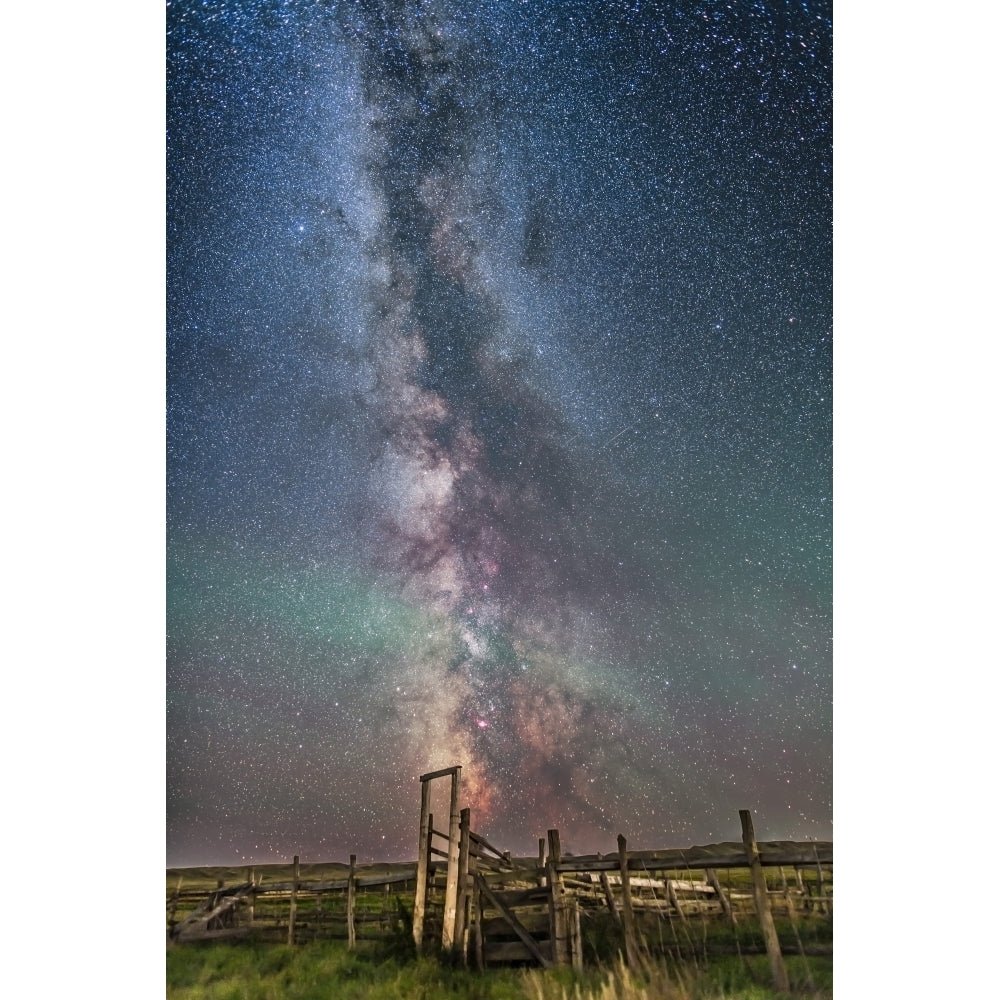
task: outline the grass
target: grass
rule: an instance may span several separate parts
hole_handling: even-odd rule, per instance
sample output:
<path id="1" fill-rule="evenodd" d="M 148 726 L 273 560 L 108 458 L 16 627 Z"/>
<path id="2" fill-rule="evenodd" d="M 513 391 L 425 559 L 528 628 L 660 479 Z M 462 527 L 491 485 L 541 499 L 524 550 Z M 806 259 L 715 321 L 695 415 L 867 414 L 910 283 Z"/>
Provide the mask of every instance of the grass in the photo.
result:
<path id="1" fill-rule="evenodd" d="M 765 956 L 725 957 L 698 965 L 676 964 L 664 958 L 646 959 L 639 970 L 629 971 L 620 960 L 577 973 L 569 969 L 538 970 L 494 969 L 482 974 L 433 957 L 414 957 L 398 945 L 369 942 L 351 952 L 343 942 L 326 940 L 294 946 L 256 942 L 185 944 L 168 949 L 166 960 L 167 1000 L 436 1000 L 441 997 L 468 1000 L 736 1000 L 776 1000 L 780 995 L 771 990 Z M 831 959 L 811 959 L 808 976 L 800 958 L 786 958 L 794 997 L 810 1000 L 828 1000 L 832 995 Z"/>
<path id="2" fill-rule="evenodd" d="M 166 1000 L 432 1000 L 454 998 L 465 1000 L 786 1000 L 772 989 L 770 971 L 757 920 L 743 916 L 735 929 L 719 917 L 636 914 L 637 930 L 647 946 L 639 969 L 629 970 L 620 960 L 625 948 L 622 927 L 602 908 L 582 913 L 584 971 L 500 968 L 481 973 L 432 956 L 415 957 L 409 919 L 412 899 L 400 885 L 388 897 L 380 890 L 358 892 L 356 911 L 359 917 L 357 950 L 348 951 L 341 926 L 347 898 L 342 892 L 299 895 L 296 946 L 282 943 L 287 926 L 288 899 L 263 896 L 256 901 L 254 936 L 247 939 L 173 945 L 166 954 Z M 814 952 L 832 949 L 832 917 L 815 914 L 792 923 L 775 914 L 794 999 L 825 1000 L 832 997 L 832 957 Z M 183 887 L 215 888 L 217 875 L 231 885 L 246 879 L 245 870 L 185 870 Z M 738 870 L 719 874 L 729 889 L 749 888 L 749 874 Z M 338 877 L 343 866 L 316 866 L 315 877 Z M 196 904 L 189 897 L 176 909 L 179 919 Z M 167 899 L 177 887 L 177 871 L 168 876 Z M 816 873 L 806 871 L 805 880 L 812 890 Z M 382 914 L 385 919 L 368 923 L 363 918 Z M 285 871 L 266 872 L 276 881 Z"/>

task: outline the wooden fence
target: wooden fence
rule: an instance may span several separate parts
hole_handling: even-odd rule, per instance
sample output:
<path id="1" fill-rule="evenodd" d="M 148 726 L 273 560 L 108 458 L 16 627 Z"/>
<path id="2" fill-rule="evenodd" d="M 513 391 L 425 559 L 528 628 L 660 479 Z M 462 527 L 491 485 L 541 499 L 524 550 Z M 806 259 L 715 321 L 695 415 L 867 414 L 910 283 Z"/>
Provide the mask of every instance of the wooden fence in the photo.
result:
<path id="1" fill-rule="evenodd" d="M 609 922 L 623 943 L 627 962 L 637 964 L 652 928 L 667 923 L 674 940 L 680 942 L 694 919 L 733 928 L 753 926 L 767 953 L 775 988 L 788 990 L 782 955 L 790 949 L 806 954 L 798 929 L 803 920 L 832 919 L 832 844 L 828 842 L 756 842 L 750 811 L 740 810 L 742 840 L 680 849 L 629 851 L 624 836 L 618 836 L 617 851 L 606 855 L 562 856 L 558 829 L 539 840 L 538 857 L 513 858 L 472 830 L 470 810 L 457 808 L 462 768 L 456 767 L 423 775 L 417 861 L 408 863 L 358 865 L 353 854 L 347 864 L 293 864 L 240 869 L 176 869 L 167 873 L 168 942 L 178 942 L 250 935 L 289 943 L 339 936 L 353 949 L 360 939 L 411 939 L 417 950 L 439 949 L 481 969 L 501 963 L 583 966 L 585 952 L 581 925 L 599 919 Z M 429 807 L 431 781 L 447 777 L 452 783 L 447 831 L 436 829 Z M 786 938 L 783 946 L 775 927 L 774 916 L 782 920 Z"/>

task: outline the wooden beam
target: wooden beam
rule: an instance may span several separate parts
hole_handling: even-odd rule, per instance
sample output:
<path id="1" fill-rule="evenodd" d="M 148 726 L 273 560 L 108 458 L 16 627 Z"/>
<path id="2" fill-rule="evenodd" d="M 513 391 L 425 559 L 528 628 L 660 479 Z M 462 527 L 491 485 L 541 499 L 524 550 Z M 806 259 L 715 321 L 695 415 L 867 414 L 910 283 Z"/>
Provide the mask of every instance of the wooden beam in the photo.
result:
<path id="1" fill-rule="evenodd" d="M 711 868 L 746 868 L 745 852 L 741 842 L 726 842 L 718 844 L 696 846 L 683 849 L 664 849 L 629 852 L 629 870 L 644 870 L 650 872 Z M 792 865 L 799 864 L 812 867 L 818 859 L 821 864 L 833 865 L 833 847 L 831 842 L 779 842 L 758 842 L 758 850 L 763 866 Z M 620 866 L 615 856 L 583 855 L 562 860 L 558 865 L 560 872 L 581 871 L 617 871 Z"/>
<path id="2" fill-rule="evenodd" d="M 625 837 L 619 833 L 617 838 L 618 848 L 618 860 L 622 883 L 622 913 L 626 950 L 626 960 L 630 968 L 638 968 L 639 954 L 635 934 L 635 925 L 632 907 L 630 885 L 628 870 L 627 842 Z"/>
<path id="3" fill-rule="evenodd" d="M 448 857 L 444 911 L 442 930 L 442 947 L 445 952 L 453 952 L 456 944 L 457 910 L 458 896 L 460 838 L 460 812 L 458 802 L 461 773 L 461 767 L 453 767 L 452 772 L 449 818 Z"/>
<path id="4" fill-rule="evenodd" d="M 552 957 L 556 965 L 570 965 L 570 953 L 569 930 L 567 923 L 566 898 L 566 891 L 557 867 L 561 857 L 560 835 L 558 829 L 549 829 L 548 840 L 547 878 L 549 893 L 551 949 Z"/>
<path id="5" fill-rule="evenodd" d="M 576 972 L 583 972 L 583 949 L 580 912 L 580 907 L 578 901 L 574 899 L 568 900 L 569 947 L 571 965 Z"/>
<path id="6" fill-rule="evenodd" d="M 767 889 L 753 828 L 752 818 L 749 810 L 739 810 L 746 858 L 750 868 L 755 907 L 763 933 L 770 966 L 774 989 L 779 992 L 788 993 L 790 989 L 788 975 L 784 964 L 769 902 Z"/>
<path id="7" fill-rule="evenodd" d="M 413 921 L 413 935 L 417 953 L 421 954 L 426 907 L 428 860 L 431 824 L 430 803 L 431 786 L 428 781 L 421 778 L 421 809 L 419 831 Z"/>
<path id="8" fill-rule="evenodd" d="M 669 903 L 676 910 L 680 917 L 682 924 L 687 924 L 687 918 L 678 898 L 674 882 L 676 880 L 666 879 L 666 886 Z"/>
<path id="9" fill-rule="evenodd" d="M 174 927 L 170 935 L 176 940 L 189 939 L 193 936 L 203 936 L 212 921 L 227 913 L 254 888 L 250 882 L 240 886 L 232 887 L 224 893 L 214 892 L 210 894 L 206 903 Z"/>
<path id="10" fill-rule="evenodd" d="M 423 783 L 425 783 L 431 780 L 448 775 L 453 775 L 457 772 L 461 772 L 461 766 L 454 766 L 431 772 L 421 775 L 419 780 Z"/>
<path id="11" fill-rule="evenodd" d="M 502 862 L 510 866 L 510 859 L 509 852 L 504 852 L 494 846 L 490 843 L 481 835 L 470 831 L 470 838 L 477 848 L 484 848 L 490 852 L 495 856 L 497 861 Z M 476 850 L 480 857 L 483 857 L 482 852 Z"/>
<path id="12" fill-rule="evenodd" d="M 293 857 L 293 875 L 290 902 L 288 933 L 287 944 L 294 945 L 294 928 L 296 912 L 297 895 L 299 878 L 299 855 Z"/>
<path id="13" fill-rule="evenodd" d="M 470 892 L 469 888 L 471 817 L 471 809 L 463 808 L 460 814 L 460 835 L 458 869 L 458 891 L 455 928 L 455 944 L 459 951 L 462 964 L 468 965 L 468 945 Z"/>
<path id="14" fill-rule="evenodd" d="M 616 924 L 621 924 L 622 920 L 621 916 L 616 906 L 607 873 L 602 871 L 600 874 L 600 882 L 604 895 L 605 901 L 612 916 Z"/>
<path id="15" fill-rule="evenodd" d="M 353 950 L 356 946 L 355 917 L 356 893 L 355 873 L 356 863 L 356 855 L 351 854 L 350 859 L 350 868 L 348 880 L 347 909 L 348 950 Z"/>
<path id="16" fill-rule="evenodd" d="M 723 911 L 728 921 L 734 926 L 736 925 L 736 918 L 730 902 L 723 890 L 719 881 L 718 876 L 714 869 L 705 869 L 706 878 L 712 887 L 721 905 Z"/>

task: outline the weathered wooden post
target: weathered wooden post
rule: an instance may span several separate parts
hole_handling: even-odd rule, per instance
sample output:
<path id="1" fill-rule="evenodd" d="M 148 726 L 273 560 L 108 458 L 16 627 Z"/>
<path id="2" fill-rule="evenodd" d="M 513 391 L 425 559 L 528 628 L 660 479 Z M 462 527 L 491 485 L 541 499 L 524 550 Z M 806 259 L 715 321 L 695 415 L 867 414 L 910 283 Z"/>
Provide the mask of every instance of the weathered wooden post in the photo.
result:
<path id="1" fill-rule="evenodd" d="M 253 866 L 249 866 L 248 869 L 247 881 L 252 888 L 247 894 L 248 902 L 248 919 L 250 924 L 253 925 L 254 915 L 255 899 L 256 893 L 253 887 L 255 886 L 255 870 Z"/>
<path id="2" fill-rule="evenodd" d="M 806 895 L 806 891 L 800 866 L 796 864 L 793 869 L 795 875 L 797 887 L 799 894 L 804 897 Z"/>
<path id="3" fill-rule="evenodd" d="M 231 918 L 231 912 L 219 916 L 208 922 L 208 927 L 220 928 L 226 925 L 227 919 Z M 213 904 L 213 908 L 218 905 L 222 897 L 221 891 L 224 887 L 224 880 L 220 877 L 217 881 L 217 892 Z"/>
<path id="4" fill-rule="evenodd" d="M 570 960 L 565 901 L 565 888 L 556 866 L 561 862 L 561 849 L 558 829 L 549 829 L 548 834 L 548 856 L 546 869 L 550 901 L 550 936 L 552 953 L 551 957 L 554 965 L 568 965 Z"/>
<path id="5" fill-rule="evenodd" d="M 626 838 L 620 833 L 617 838 L 622 888 L 622 913 L 626 950 L 626 959 L 629 966 L 634 969 L 638 966 L 639 956 L 635 933 L 634 915 L 632 910 L 630 881 L 628 868 L 627 845 Z"/>
<path id="6" fill-rule="evenodd" d="M 467 879 L 469 898 L 469 919 L 472 923 L 473 929 L 473 948 L 475 955 L 476 966 L 479 971 L 485 971 L 484 940 L 483 922 L 484 918 L 483 896 L 475 882 L 479 871 L 479 860 L 481 848 L 478 842 L 473 849 L 471 826 L 470 821 L 470 840 L 469 873 Z"/>
<path id="7" fill-rule="evenodd" d="M 583 952 L 580 907 L 576 899 L 570 899 L 569 904 L 568 918 L 569 926 L 569 940 L 571 965 L 575 971 L 581 972 L 583 968 Z"/>
<path id="8" fill-rule="evenodd" d="M 356 892 L 356 855 L 351 854 L 349 860 L 348 890 L 347 901 L 347 916 L 348 950 L 353 950 L 356 945 L 355 918 Z"/>
<path id="9" fill-rule="evenodd" d="M 713 889 L 721 905 L 723 912 L 730 923 L 735 927 L 736 923 L 736 918 L 730 902 L 723 890 L 719 881 L 716 871 L 713 869 L 705 869 L 706 878 Z"/>
<path id="10" fill-rule="evenodd" d="M 447 952 L 454 950 L 456 942 L 460 839 L 460 814 L 458 800 L 461 775 L 461 766 L 450 769 L 452 773 L 449 818 L 447 871 L 444 913 L 442 931 L 442 949 Z"/>
<path id="11" fill-rule="evenodd" d="M 767 894 L 767 888 L 753 827 L 752 818 L 749 810 L 740 810 L 743 844 L 750 869 L 755 907 L 763 933 L 771 971 L 773 986 L 778 992 L 789 992 L 790 986 Z"/>
<path id="12" fill-rule="evenodd" d="M 417 953 L 421 953 L 426 908 L 427 880 L 429 861 L 431 815 L 430 810 L 430 785 L 425 775 L 421 777 L 421 809 L 419 833 L 413 922 L 413 935 Z"/>
<path id="13" fill-rule="evenodd" d="M 434 849 L 433 844 L 435 832 L 434 829 L 434 819 L 433 814 L 428 814 L 429 836 L 426 855 L 426 880 L 425 895 L 429 900 L 433 893 L 435 881 L 435 870 L 433 860 Z"/>
<path id="14" fill-rule="evenodd" d="M 299 879 L 299 855 L 293 857 L 293 874 L 290 898 L 290 906 L 288 932 L 288 938 L 287 942 L 290 946 L 294 944 L 294 930 L 297 901 L 297 895 Z"/>
<path id="15" fill-rule="evenodd" d="M 484 911 L 483 894 L 477 885 L 474 890 L 475 910 L 475 929 L 474 944 L 477 970 L 481 972 L 485 971 L 484 925 Z"/>
<path id="16" fill-rule="evenodd" d="M 669 904 L 675 909 L 680 918 L 682 925 L 686 926 L 687 922 L 687 918 L 682 907 L 674 885 L 674 880 L 670 878 L 668 873 L 665 880 Z"/>
<path id="17" fill-rule="evenodd" d="M 602 870 L 599 875 L 600 882 L 605 898 L 606 903 L 615 923 L 621 925 L 622 919 L 615 904 L 613 895 L 606 871 Z"/>
<path id="18" fill-rule="evenodd" d="M 458 894 L 455 927 L 455 945 L 460 950 L 462 965 L 468 965 L 468 941 L 471 892 L 469 884 L 471 817 L 471 809 L 463 808 L 460 814 L 460 833 L 458 875 Z"/>

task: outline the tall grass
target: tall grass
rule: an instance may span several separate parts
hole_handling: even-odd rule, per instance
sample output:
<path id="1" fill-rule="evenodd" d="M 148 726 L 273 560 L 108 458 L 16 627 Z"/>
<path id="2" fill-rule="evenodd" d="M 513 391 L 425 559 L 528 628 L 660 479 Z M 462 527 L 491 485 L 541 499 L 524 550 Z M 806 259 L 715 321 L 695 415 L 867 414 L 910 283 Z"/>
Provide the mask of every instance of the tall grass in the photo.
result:
<path id="1" fill-rule="evenodd" d="M 492 969 L 485 973 L 458 967 L 434 957 L 408 957 L 373 943 L 349 952 L 342 941 L 319 941 L 293 946 L 249 942 L 185 944 L 167 950 L 167 1000 L 434 1000 L 452 998 L 466 1000 L 737 1000 L 775 1000 L 779 995 L 770 989 L 767 962 L 763 956 L 722 959 L 700 968 L 672 963 L 664 958 L 647 958 L 633 971 L 621 961 L 579 973 L 566 968 L 544 970 Z M 828 1000 L 832 995 L 832 972 L 828 959 L 812 966 L 813 976 L 821 988 L 813 989 L 794 959 L 787 959 L 794 996 L 808 1000 Z"/>

